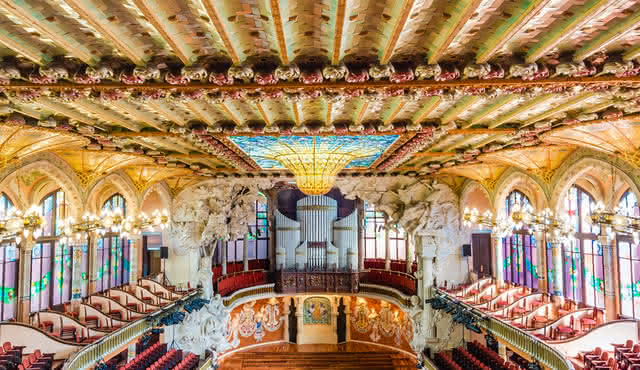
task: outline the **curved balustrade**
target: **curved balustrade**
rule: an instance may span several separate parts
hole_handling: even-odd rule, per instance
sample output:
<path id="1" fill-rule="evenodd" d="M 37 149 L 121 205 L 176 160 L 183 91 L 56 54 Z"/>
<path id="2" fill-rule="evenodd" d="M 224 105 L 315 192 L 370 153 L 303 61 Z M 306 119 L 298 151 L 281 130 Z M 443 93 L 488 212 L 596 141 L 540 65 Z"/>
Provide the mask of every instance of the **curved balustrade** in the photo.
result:
<path id="1" fill-rule="evenodd" d="M 593 310 L 593 308 L 585 308 L 573 311 L 566 314 L 545 325 L 538 328 L 526 329 L 526 331 L 543 338 L 547 340 L 560 339 L 565 339 L 569 337 L 573 337 L 578 331 L 576 328 L 580 323 L 580 318 L 589 317 Z M 565 338 L 559 338 L 559 336 L 565 336 Z"/>
<path id="2" fill-rule="evenodd" d="M 475 307 L 482 308 L 487 306 L 495 296 L 497 292 L 497 288 L 495 284 L 491 284 L 479 292 L 479 294 L 466 298 L 459 298 L 464 302 L 468 303 Z"/>
<path id="3" fill-rule="evenodd" d="M 72 317 L 56 311 L 41 311 L 31 315 L 30 321 L 32 326 L 42 328 L 46 331 L 51 328 L 50 332 L 52 336 L 58 337 L 67 341 L 81 343 L 89 343 L 109 333 L 109 331 L 99 329 L 91 328 L 76 319 Z M 71 336 L 68 340 L 66 336 Z"/>
<path id="4" fill-rule="evenodd" d="M 108 315 L 94 307 L 85 303 L 81 303 L 79 309 L 79 320 L 88 326 L 91 322 L 95 323 L 98 328 L 113 330 L 122 327 L 130 322 L 123 320 L 119 320 Z"/>
<path id="5" fill-rule="evenodd" d="M 436 289 L 436 294 L 452 301 L 460 304 L 475 314 L 481 317 L 485 317 L 488 319 L 478 321 L 478 325 L 485 331 L 494 335 L 497 339 L 506 343 L 511 347 L 520 353 L 530 357 L 548 368 L 556 370 L 574 370 L 573 366 L 566 356 L 555 348 L 534 336 L 529 333 L 512 326 L 500 320 L 488 316 L 482 311 L 458 300 L 457 297 L 439 289 Z"/>
<path id="6" fill-rule="evenodd" d="M 16 346 L 25 346 L 22 353 L 32 353 L 37 349 L 46 349 L 46 352 L 55 353 L 54 359 L 59 360 L 67 358 L 73 353 L 83 348 L 86 345 L 61 339 L 47 332 L 27 324 L 19 323 L 0 323 L 0 342 L 10 342 Z"/>
<path id="7" fill-rule="evenodd" d="M 486 303 L 486 311 L 491 312 L 504 308 L 515 301 L 511 298 L 514 297 L 516 292 L 520 290 L 520 288 L 512 288 L 501 292 L 496 296 Z"/>
<path id="8" fill-rule="evenodd" d="M 155 319 L 161 318 L 165 313 L 170 311 L 175 307 L 190 300 L 195 298 L 202 293 L 199 291 L 193 291 L 175 302 L 163 307 L 160 311 L 143 316 L 121 328 L 105 336 L 93 343 L 88 345 L 81 349 L 66 361 L 63 368 L 65 370 L 86 369 L 95 366 L 98 360 L 104 359 L 113 353 L 129 343 L 152 328 L 152 320 L 148 320 L 149 316 Z"/>
<path id="9" fill-rule="evenodd" d="M 412 295 L 416 295 L 416 283 L 417 281 L 415 277 L 409 274 L 395 271 L 371 269 L 360 273 L 360 283 L 379 285 L 391 287 L 397 289 L 405 294 Z"/>
<path id="10" fill-rule="evenodd" d="M 107 296 L 111 298 L 115 299 L 120 303 L 129 308 L 139 312 L 152 312 L 160 308 L 162 306 L 152 304 L 148 302 L 144 301 L 136 296 L 126 291 L 116 288 L 112 288 L 107 292 Z"/>
<path id="11" fill-rule="evenodd" d="M 150 303 L 157 306 L 161 306 L 172 302 L 172 300 L 164 297 L 161 295 L 155 294 L 145 287 L 137 285 L 132 285 L 134 286 L 129 286 L 128 290 L 133 294 L 140 299 L 144 301 L 150 301 Z"/>
<path id="12" fill-rule="evenodd" d="M 226 296 L 235 291 L 249 287 L 266 284 L 267 282 L 267 272 L 262 270 L 255 270 L 253 271 L 246 271 L 225 275 L 217 279 L 216 284 L 215 283 L 216 291 L 222 296 Z"/>
<path id="13" fill-rule="evenodd" d="M 546 307 L 549 301 L 547 293 L 533 293 L 516 299 L 505 307 L 490 313 L 497 318 L 506 321 L 510 321 L 519 320 L 525 317 L 525 321 L 517 321 L 526 326 L 527 319 L 531 316 L 541 315 L 544 310 L 540 310 L 541 307 Z M 547 312 L 544 313 L 545 318 L 549 316 L 549 308 L 546 308 Z"/>
<path id="14" fill-rule="evenodd" d="M 157 295 L 161 295 L 171 300 L 179 299 L 183 297 L 183 294 L 176 292 L 173 288 L 175 287 L 168 288 L 154 280 L 145 278 L 138 279 L 138 285 L 142 286 L 148 289 L 152 293 Z"/>
<path id="15" fill-rule="evenodd" d="M 120 303 L 112 298 L 96 294 L 95 295 L 91 295 L 87 298 L 87 302 L 91 305 L 99 309 L 104 313 L 110 316 L 117 312 L 120 312 L 119 317 L 122 320 L 130 321 L 141 317 L 145 315 L 145 313 L 130 309 Z"/>
<path id="16" fill-rule="evenodd" d="M 567 355 L 568 356 L 578 356 L 578 349 L 583 349 L 585 348 L 594 349 L 599 346 L 603 351 L 614 351 L 614 344 L 620 344 L 630 340 L 634 343 L 640 342 L 639 325 L 639 321 L 628 319 L 626 320 L 619 320 L 606 322 L 585 333 L 565 340 L 557 341 L 553 341 L 551 345 Z"/>
<path id="17" fill-rule="evenodd" d="M 364 269 L 372 269 L 385 270 L 386 263 L 385 259 L 364 259 Z M 407 262 L 405 261 L 392 260 L 390 263 L 390 270 L 400 272 L 407 272 Z M 411 272 L 417 272 L 417 263 L 413 262 L 411 269 Z"/>
<path id="18" fill-rule="evenodd" d="M 486 286 L 492 282 L 492 278 L 483 278 L 471 284 L 464 286 L 460 286 L 446 291 L 458 298 L 462 298 L 467 297 L 471 295 L 477 294 L 480 290 L 484 289 Z"/>

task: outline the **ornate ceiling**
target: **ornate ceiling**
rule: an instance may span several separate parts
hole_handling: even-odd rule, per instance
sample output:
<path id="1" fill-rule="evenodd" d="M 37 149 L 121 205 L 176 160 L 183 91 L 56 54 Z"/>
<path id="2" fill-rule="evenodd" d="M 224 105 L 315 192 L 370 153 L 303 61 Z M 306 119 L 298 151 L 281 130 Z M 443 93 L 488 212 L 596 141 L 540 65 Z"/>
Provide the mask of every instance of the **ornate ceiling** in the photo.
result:
<path id="1" fill-rule="evenodd" d="M 284 170 L 260 157 L 277 138 L 320 136 L 333 143 L 363 143 L 377 155 L 349 166 L 343 173 L 408 174 L 438 176 L 453 184 L 466 177 L 489 184 L 511 165 L 545 178 L 550 175 L 571 152 L 582 146 L 620 156 L 639 165 L 640 125 L 640 1 L 626 0 L 379 0 L 329 0 L 317 1 L 251 0 L 227 1 L 199 0 L 165 1 L 157 0 L 0 0 L 0 72 L 1 94 L 0 159 L 3 165 L 42 151 L 53 151 L 87 179 L 123 169 L 141 190 L 165 179 L 172 190 L 209 176 L 280 175 Z"/>

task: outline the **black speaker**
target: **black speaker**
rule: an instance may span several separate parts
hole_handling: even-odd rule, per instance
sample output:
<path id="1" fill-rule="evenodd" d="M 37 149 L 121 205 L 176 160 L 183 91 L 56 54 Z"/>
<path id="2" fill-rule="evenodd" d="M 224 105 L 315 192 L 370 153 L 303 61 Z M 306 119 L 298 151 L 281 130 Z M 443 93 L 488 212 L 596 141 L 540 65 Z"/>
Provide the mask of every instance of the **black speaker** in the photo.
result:
<path id="1" fill-rule="evenodd" d="M 166 246 L 161 246 L 160 249 L 160 258 L 163 259 L 168 259 L 168 247 Z"/>
<path id="2" fill-rule="evenodd" d="M 462 247 L 463 252 L 463 256 L 466 257 L 472 256 L 471 255 L 471 245 L 469 244 L 464 244 Z"/>

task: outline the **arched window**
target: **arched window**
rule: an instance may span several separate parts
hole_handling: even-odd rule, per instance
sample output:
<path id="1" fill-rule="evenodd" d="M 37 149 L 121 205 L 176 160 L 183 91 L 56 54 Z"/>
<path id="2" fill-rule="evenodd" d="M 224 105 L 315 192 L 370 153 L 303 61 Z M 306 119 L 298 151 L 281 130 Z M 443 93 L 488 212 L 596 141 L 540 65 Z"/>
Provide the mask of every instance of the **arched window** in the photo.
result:
<path id="1" fill-rule="evenodd" d="M 12 210 L 14 207 L 13 203 L 11 201 L 5 193 L 0 193 L 0 216 L 4 216 L 8 214 L 8 212 Z"/>
<path id="2" fill-rule="evenodd" d="M 386 247 L 389 242 L 389 256 L 391 260 L 406 263 L 407 255 L 407 235 L 401 226 L 397 225 L 386 228 L 386 220 L 384 212 L 382 212 L 372 203 L 365 202 L 364 207 L 364 231 L 365 253 L 365 268 L 384 268 L 384 261 L 386 258 Z M 392 261 L 392 269 L 401 271 L 405 271 L 405 267 Z"/>
<path id="3" fill-rule="evenodd" d="M 627 317 L 631 317 L 636 319 L 640 318 L 640 244 L 634 243 L 632 238 L 618 233 L 616 237 L 618 248 L 618 257 L 619 269 L 621 314 Z M 640 209 L 636 195 L 632 191 L 627 191 L 622 197 L 618 206 L 625 215 L 633 217 L 640 217 Z"/>
<path id="4" fill-rule="evenodd" d="M 243 256 L 243 248 L 246 240 L 247 253 L 249 262 L 249 269 L 264 269 L 268 268 L 268 246 L 270 237 L 269 232 L 268 209 L 268 203 L 266 197 L 262 194 L 260 194 L 262 200 L 256 201 L 255 208 L 255 217 L 249 220 L 247 232 L 244 237 L 233 240 L 227 242 L 227 263 L 237 263 L 226 270 L 232 272 L 242 268 Z M 222 264 L 222 257 L 217 247 L 213 257 L 214 264 Z"/>
<path id="5" fill-rule="evenodd" d="M 130 267 L 130 258 L 129 254 L 130 248 L 130 241 L 117 234 L 107 233 L 105 236 L 97 241 L 97 246 L 96 255 L 98 263 L 97 280 L 97 291 L 102 291 L 129 283 Z M 123 216 L 126 216 L 126 202 L 124 197 L 120 194 L 116 193 L 106 200 L 102 207 L 102 211 L 109 210 L 114 211 L 119 208 Z"/>
<path id="6" fill-rule="evenodd" d="M 503 242 L 504 262 L 504 280 L 519 285 L 523 285 L 533 289 L 537 289 L 539 276 L 537 270 L 537 248 L 535 239 L 529 230 L 523 229 L 521 230 L 514 230 L 513 234 L 509 237 L 504 238 Z M 509 216 L 517 205 L 524 208 L 530 207 L 531 203 L 528 197 L 518 190 L 514 190 L 509 194 L 505 200 L 505 210 Z"/>
<path id="7" fill-rule="evenodd" d="M 574 302 L 596 307 L 604 307 L 604 268 L 602 248 L 597 240 L 598 226 L 593 226 L 587 221 L 596 204 L 592 196 L 581 187 L 574 185 L 570 188 L 565 201 L 565 208 L 573 221 L 576 234 L 570 245 L 563 246 L 563 252 L 564 296 Z"/>
<path id="8" fill-rule="evenodd" d="M 73 245 L 63 244 L 58 241 L 64 219 L 67 215 L 67 206 L 65 194 L 60 188 L 44 197 L 40 204 L 45 222 L 42 235 L 38 240 L 32 251 L 31 280 L 31 311 L 35 312 L 70 301 L 72 293 L 73 267 Z"/>

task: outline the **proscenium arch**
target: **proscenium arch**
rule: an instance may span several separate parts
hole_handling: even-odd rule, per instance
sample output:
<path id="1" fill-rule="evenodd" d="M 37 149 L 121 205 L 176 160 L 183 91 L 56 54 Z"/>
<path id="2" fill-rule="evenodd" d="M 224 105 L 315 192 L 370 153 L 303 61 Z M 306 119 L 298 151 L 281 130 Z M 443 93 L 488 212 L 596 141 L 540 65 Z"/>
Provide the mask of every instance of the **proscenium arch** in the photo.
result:
<path id="1" fill-rule="evenodd" d="M 514 167 L 510 167 L 498 180 L 495 195 L 493 203 L 496 214 L 501 215 L 506 215 L 505 205 L 505 201 L 507 197 L 513 190 L 517 190 L 523 193 L 530 201 L 535 210 L 547 208 L 549 203 L 543 187 L 534 177 Z"/>

